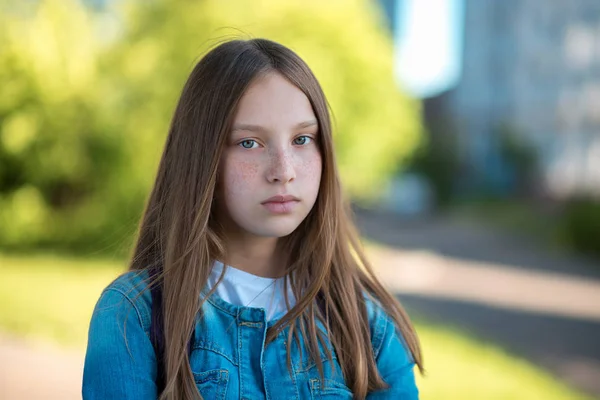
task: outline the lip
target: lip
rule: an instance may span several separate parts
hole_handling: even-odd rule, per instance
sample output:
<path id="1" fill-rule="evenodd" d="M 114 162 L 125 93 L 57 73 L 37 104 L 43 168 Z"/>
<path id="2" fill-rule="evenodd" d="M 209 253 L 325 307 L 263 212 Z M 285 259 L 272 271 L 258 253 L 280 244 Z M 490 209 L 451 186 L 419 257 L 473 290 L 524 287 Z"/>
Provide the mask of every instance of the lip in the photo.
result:
<path id="1" fill-rule="evenodd" d="M 290 195 L 277 195 L 269 198 L 261 203 L 262 204 L 271 203 L 275 203 L 296 202 L 300 200 L 294 196 Z"/>
<path id="2" fill-rule="evenodd" d="M 286 214 L 291 213 L 300 200 L 294 196 L 288 195 L 276 195 L 268 199 L 261 203 L 270 213 L 277 214 Z"/>

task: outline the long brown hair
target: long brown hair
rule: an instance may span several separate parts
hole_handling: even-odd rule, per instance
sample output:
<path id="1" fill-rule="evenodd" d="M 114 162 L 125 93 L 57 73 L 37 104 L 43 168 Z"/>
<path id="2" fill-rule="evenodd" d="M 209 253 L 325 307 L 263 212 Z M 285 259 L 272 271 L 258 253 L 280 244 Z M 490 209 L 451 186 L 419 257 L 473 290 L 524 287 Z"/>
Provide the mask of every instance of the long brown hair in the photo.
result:
<path id="1" fill-rule="evenodd" d="M 272 341 L 281 329 L 289 326 L 288 344 L 301 337 L 322 375 L 323 368 L 318 349 L 323 339 L 316 325 L 318 319 L 326 326 L 346 382 L 357 398 L 364 398 L 368 392 L 386 387 L 377 369 L 369 339 L 370 333 L 366 307 L 363 299 L 365 294 L 377 300 L 394 320 L 416 364 L 423 371 L 420 349 L 416 333 L 403 307 L 379 282 L 365 256 L 351 218 L 350 208 L 343 199 L 334 154 L 331 122 L 326 100 L 319 83 L 303 60 L 291 50 L 275 42 L 263 39 L 227 41 L 212 49 L 195 66 L 184 87 L 173 117 L 155 181 L 139 229 L 139 235 L 131 260 L 129 270 L 158 268 L 162 287 L 162 313 L 164 317 L 164 348 L 165 386 L 160 399 L 180 399 L 201 398 L 196 388 L 186 349 L 204 300 L 199 295 L 207 283 L 213 260 L 227 258 L 225 242 L 214 207 L 220 159 L 239 101 L 251 83 L 258 77 L 271 72 L 279 73 L 302 91 L 310 101 L 319 126 L 319 144 L 322 157 L 322 175 L 318 197 L 313 209 L 297 229 L 282 242 L 291 261 L 287 276 L 297 302 L 267 333 L 267 343 Z"/>

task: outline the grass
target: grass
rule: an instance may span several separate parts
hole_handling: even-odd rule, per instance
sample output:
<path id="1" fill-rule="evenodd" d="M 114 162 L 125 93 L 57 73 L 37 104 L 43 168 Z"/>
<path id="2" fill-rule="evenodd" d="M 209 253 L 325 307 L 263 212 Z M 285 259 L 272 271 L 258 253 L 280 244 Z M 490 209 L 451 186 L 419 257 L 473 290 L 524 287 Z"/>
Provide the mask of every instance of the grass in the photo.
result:
<path id="1" fill-rule="evenodd" d="M 538 206 L 523 201 L 506 199 L 493 200 L 489 199 L 487 200 L 478 200 L 466 201 L 454 204 L 450 209 L 450 214 L 458 218 L 467 219 L 472 219 L 483 222 L 500 229 L 508 232 L 535 238 L 543 243 L 554 245 L 560 245 L 560 241 L 559 224 L 557 216 L 550 212 L 543 210 Z"/>
<path id="2" fill-rule="evenodd" d="M 422 399 L 442 399 L 446 400 L 471 399 L 500 400 L 510 399 L 545 400 L 574 400 L 593 399 L 560 382 L 547 372 L 524 360 L 507 353 L 495 345 L 476 340 L 463 332 L 426 323 L 417 323 L 416 327 L 423 347 L 426 372 L 425 377 L 416 376 Z"/>
<path id="3" fill-rule="evenodd" d="M 0 330 L 35 340 L 50 340 L 63 346 L 74 347 L 84 351 L 88 325 L 94 305 L 102 289 L 125 268 L 124 263 L 42 255 L 30 256 L 10 256 L 0 254 Z M 506 353 L 494 345 L 476 340 L 463 332 L 426 322 L 417 322 L 416 326 L 423 346 L 427 373 L 426 377 L 417 377 L 422 399 L 450 400 L 455 399 L 504 399 L 585 400 L 592 399 L 559 382 L 551 375 L 526 361 Z"/>
<path id="4" fill-rule="evenodd" d="M 0 329 L 31 339 L 52 341 L 62 345 L 84 349 L 86 342 L 88 325 L 93 308 L 103 288 L 115 278 L 125 267 L 113 261 L 86 260 L 66 257 L 37 255 L 29 257 L 0 255 Z"/>

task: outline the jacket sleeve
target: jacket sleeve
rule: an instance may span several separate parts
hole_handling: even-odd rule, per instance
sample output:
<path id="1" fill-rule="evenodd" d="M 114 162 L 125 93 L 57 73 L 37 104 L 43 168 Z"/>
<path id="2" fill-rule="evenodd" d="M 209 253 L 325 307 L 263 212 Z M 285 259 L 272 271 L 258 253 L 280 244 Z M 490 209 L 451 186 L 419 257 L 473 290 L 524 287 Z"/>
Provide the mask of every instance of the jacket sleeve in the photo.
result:
<path id="1" fill-rule="evenodd" d="M 102 399 L 157 399 L 155 379 L 156 375 L 156 361 L 154 349 L 144 328 L 144 322 L 148 323 L 150 317 L 148 307 L 143 304 L 137 306 L 121 289 L 108 287 L 102 294 L 96 305 L 90 323 L 87 348 L 84 367 L 82 391 L 83 399 L 89 400 Z"/>
<path id="2" fill-rule="evenodd" d="M 374 349 L 377 366 L 380 374 L 383 379 L 389 386 L 390 388 L 370 393 L 367 397 L 366 400 L 417 400 L 420 396 L 415 382 L 415 378 L 413 368 L 415 364 L 411 356 L 409 351 L 405 348 L 402 336 L 391 319 L 386 314 L 382 313 L 377 324 L 377 331 L 376 336 L 378 344 Z"/>

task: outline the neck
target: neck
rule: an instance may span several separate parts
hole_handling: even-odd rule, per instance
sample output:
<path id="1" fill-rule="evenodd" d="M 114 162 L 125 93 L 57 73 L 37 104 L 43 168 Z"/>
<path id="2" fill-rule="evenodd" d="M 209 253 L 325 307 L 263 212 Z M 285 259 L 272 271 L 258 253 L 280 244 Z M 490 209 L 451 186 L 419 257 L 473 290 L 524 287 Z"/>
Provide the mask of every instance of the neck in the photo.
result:
<path id="1" fill-rule="evenodd" d="M 278 238 L 266 238 L 262 237 L 244 238 L 233 238 L 229 237 L 227 247 L 227 263 L 236 268 L 255 275 L 263 277 L 276 278 L 283 276 L 285 272 L 285 266 L 283 258 L 280 251 L 278 251 Z"/>

